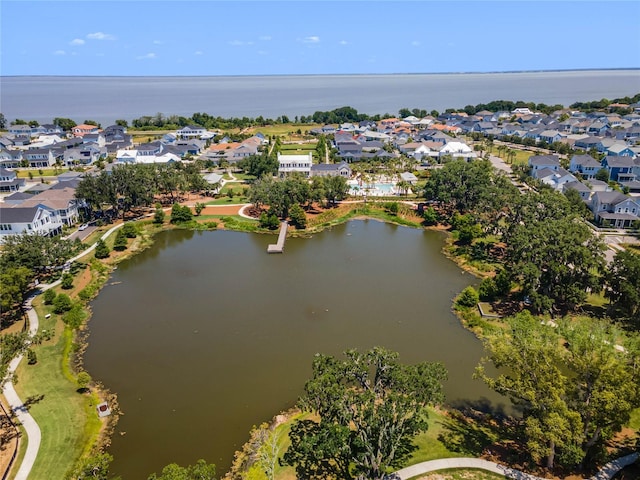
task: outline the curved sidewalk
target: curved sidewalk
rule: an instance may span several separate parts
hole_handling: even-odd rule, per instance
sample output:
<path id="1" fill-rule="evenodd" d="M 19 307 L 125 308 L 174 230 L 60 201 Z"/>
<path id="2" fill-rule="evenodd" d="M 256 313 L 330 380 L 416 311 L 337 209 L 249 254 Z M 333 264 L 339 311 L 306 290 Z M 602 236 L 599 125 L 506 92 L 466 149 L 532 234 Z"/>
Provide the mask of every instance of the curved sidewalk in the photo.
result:
<path id="1" fill-rule="evenodd" d="M 544 480 L 544 479 L 492 462 L 476 458 L 460 457 L 435 460 L 424 462 L 399 470 L 390 476 L 391 479 L 406 480 L 435 471 L 449 469 L 477 469 L 484 470 L 503 475 L 507 478 L 519 480 Z M 636 461 L 639 457 L 639 453 L 633 453 L 626 456 L 621 457 L 606 464 L 599 472 L 588 480 L 609 480 L 620 470 Z"/>
<path id="2" fill-rule="evenodd" d="M 27 408 L 16 392 L 11 379 L 8 379 L 3 387 L 3 393 L 10 407 L 24 428 L 27 439 L 27 447 L 26 451 L 14 480 L 27 480 L 37 456 L 41 441 L 41 431 L 35 420 L 29 413 Z M 29 328 L 28 332 L 29 338 L 27 345 L 33 336 L 37 334 L 39 327 L 39 321 L 37 313 L 32 306 L 32 302 L 35 297 L 35 294 L 27 300 L 26 305 L 29 324 Z M 10 362 L 7 375 L 10 377 L 14 374 L 23 357 L 22 353 L 16 357 Z M 97 242 L 67 262 L 70 263 L 80 258 L 89 253 L 96 248 Z M 40 293 L 60 284 L 62 280 L 58 280 L 50 284 L 40 284 Z M 111 228 L 104 234 L 100 237 L 104 240 L 112 233 L 124 224 L 121 223 Z"/>

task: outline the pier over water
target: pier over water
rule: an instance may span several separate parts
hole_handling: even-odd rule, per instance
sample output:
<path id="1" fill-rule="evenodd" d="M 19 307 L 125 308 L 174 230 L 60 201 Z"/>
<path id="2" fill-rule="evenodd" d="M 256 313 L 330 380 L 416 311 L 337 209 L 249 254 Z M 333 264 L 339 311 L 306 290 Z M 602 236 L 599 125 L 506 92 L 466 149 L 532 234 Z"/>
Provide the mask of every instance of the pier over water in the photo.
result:
<path id="1" fill-rule="evenodd" d="M 278 239 L 276 244 L 269 244 L 267 250 L 268 253 L 283 253 L 287 230 L 288 224 L 285 220 L 281 224 Z"/>

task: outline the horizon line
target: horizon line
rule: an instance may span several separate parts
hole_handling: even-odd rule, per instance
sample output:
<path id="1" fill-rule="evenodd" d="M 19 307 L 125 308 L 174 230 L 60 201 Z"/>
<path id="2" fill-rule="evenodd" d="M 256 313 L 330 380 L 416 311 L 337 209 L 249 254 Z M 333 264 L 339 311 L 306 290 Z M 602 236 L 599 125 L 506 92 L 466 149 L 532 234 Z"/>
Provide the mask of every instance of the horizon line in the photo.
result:
<path id="1" fill-rule="evenodd" d="M 126 75 L 110 74 L 98 75 L 76 74 L 22 74 L 0 75 L 0 78 L 19 77 L 83 77 L 96 78 L 100 77 L 127 78 L 150 78 L 154 77 L 169 78 L 200 77 L 286 77 L 296 76 L 302 77 L 335 76 L 384 76 L 407 75 L 439 75 L 502 74 L 533 73 L 585 72 L 590 71 L 640 71 L 640 67 L 613 67 L 611 68 L 581 68 L 559 69 L 539 69 L 517 70 L 491 71 L 458 71 L 436 72 L 401 72 L 379 73 L 370 72 L 368 73 L 307 73 L 303 74 L 287 73 L 263 74 L 210 74 L 176 75 L 169 74 L 163 75 Z"/>

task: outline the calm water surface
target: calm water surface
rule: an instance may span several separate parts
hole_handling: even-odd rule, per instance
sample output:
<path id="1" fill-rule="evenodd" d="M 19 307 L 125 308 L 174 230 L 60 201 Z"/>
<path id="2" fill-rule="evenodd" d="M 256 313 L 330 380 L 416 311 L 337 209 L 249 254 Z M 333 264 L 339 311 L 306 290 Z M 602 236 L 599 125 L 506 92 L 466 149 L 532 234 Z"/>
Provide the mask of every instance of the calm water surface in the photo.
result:
<path id="1" fill-rule="evenodd" d="M 451 374 L 446 389 L 448 401 L 489 399 L 499 402 L 480 382 L 472 380 L 471 375 L 483 352 L 480 342 L 462 327 L 450 310 L 452 297 L 475 280 L 441 255 L 442 235 L 370 221 L 353 221 L 307 239 L 288 239 L 284 255 L 267 255 L 266 247 L 275 237 L 226 231 L 206 232 L 174 231 L 158 234 L 154 247 L 121 264 L 94 303 L 85 366 L 92 375 L 118 394 L 124 416 L 113 439 L 114 471 L 127 479 L 142 479 L 171 461 L 186 464 L 204 458 L 217 464 L 220 473 L 227 470 L 235 450 L 246 441 L 250 428 L 293 405 L 310 375 L 313 355 L 317 352 L 337 355 L 349 348 L 369 349 L 377 344 L 400 352 L 402 362 L 443 361 Z"/>
<path id="2" fill-rule="evenodd" d="M 89 118 L 109 125 L 117 119 L 131 120 L 144 115 L 154 115 L 158 112 L 187 116 L 199 111 L 222 117 L 256 117 L 275 118 L 284 114 L 291 117 L 312 114 L 318 110 L 324 111 L 349 105 L 366 114 L 397 113 L 400 107 L 443 110 L 449 108 L 459 108 L 500 99 L 532 101 L 538 103 L 570 105 L 575 102 L 630 96 L 640 92 L 640 70 L 596 70 L 543 72 L 448 74 L 264 76 L 194 77 L 0 77 L 0 109 L 8 120 L 19 118 L 47 123 L 55 117 L 67 117 L 79 122 Z"/>

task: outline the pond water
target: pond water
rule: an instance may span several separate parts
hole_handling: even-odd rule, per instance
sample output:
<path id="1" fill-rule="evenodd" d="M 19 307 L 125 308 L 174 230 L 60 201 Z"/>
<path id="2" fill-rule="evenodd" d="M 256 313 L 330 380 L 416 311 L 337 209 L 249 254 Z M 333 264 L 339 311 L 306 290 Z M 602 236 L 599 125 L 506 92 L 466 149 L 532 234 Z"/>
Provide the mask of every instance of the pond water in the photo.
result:
<path id="1" fill-rule="evenodd" d="M 204 232 L 170 231 L 159 234 L 153 247 L 120 264 L 110 280 L 92 304 L 89 344 L 84 365 L 91 375 L 117 394 L 123 412 L 110 451 L 115 457 L 113 471 L 126 479 L 145 479 L 168 463 L 190 464 L 201 458 L 216 464 L 220 475 L 228 469 L 235 451 L 247 440 L 249 429 L 293 405 L 310 375 L 313 355 L 318 352 L 337 355 L 349 348 L 367 349 L 377 345 L 400 352 L 401 362 L 442 361 L 450 372 L 445 387 L 448 402 L 501 402 L 480 382 L 472 379 L 473 371 L 483 353 L 481 343 L 461 325 L 451 311 L 451 298 L 475 280 L 442 255 L 443 237 L 440 233 L 400 227 L 371 220 L 356 220 L 306 239 L 288 238 L 283 255 L 268 255 L 265 251 L 273 236 L 224 231 Z"/>

